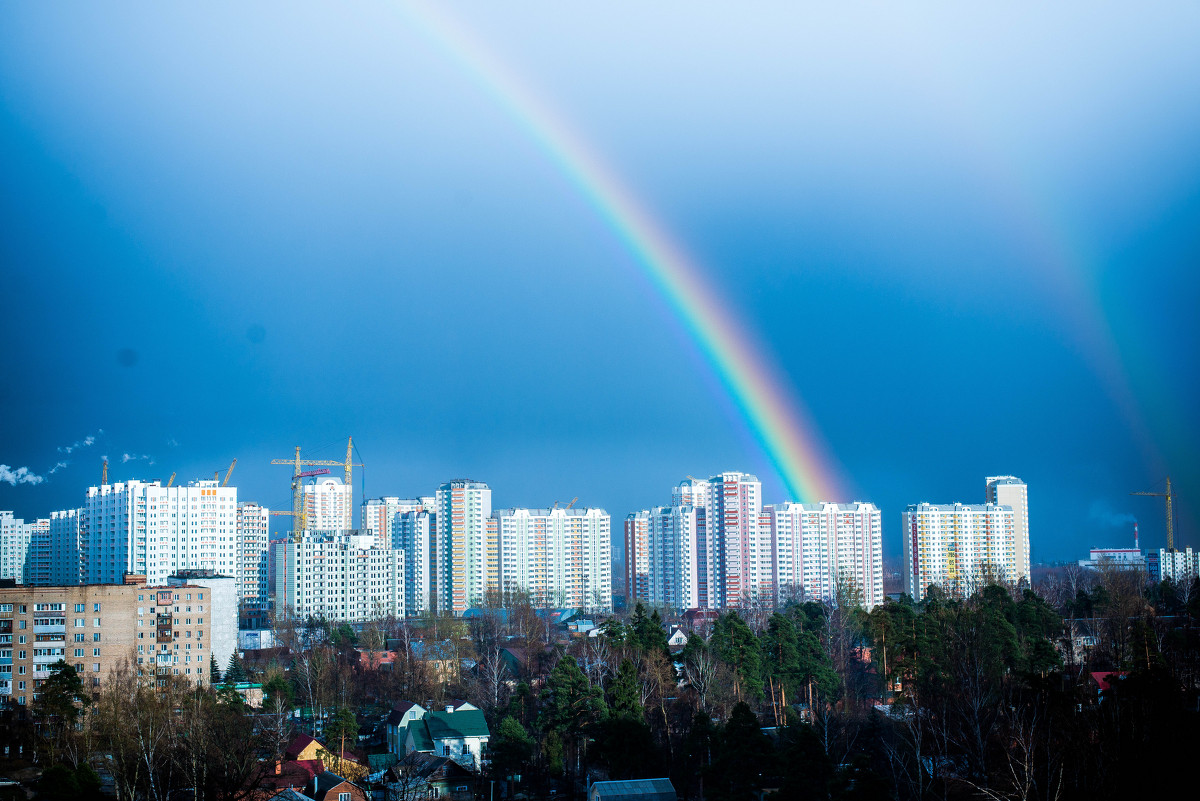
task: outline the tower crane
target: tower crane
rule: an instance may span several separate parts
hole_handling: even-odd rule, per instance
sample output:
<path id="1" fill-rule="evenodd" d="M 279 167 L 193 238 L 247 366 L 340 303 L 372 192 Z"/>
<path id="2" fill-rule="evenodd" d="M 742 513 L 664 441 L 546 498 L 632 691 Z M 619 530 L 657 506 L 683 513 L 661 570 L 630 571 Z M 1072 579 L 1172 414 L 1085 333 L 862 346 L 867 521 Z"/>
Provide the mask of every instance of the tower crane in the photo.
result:
<path id="1" fill-rule="evenodd" d="M 166 485 L 168 488 L 172 487 L 176 476 L 176 472 L 172 472 L 172 473 Z"/>
<path id="2" fill-rule="evenodd" d="M 347 453 L 345 461 L 323 460 L 301 460 L 300 455 L 300 446 L 296 446 L 294 459 L 273 459 L 271 465 L 290 465 L 294 468 L 292 479 L 293 507 L 291 513 L 281 512 L 277 514 L 290 514 L 293 518 L 293 540 L 299 542 L 306 527 L 306 516 L 304 508 L 301 478 L 305 477 L 301 467 L 340 466 L 344 467 L 345 482 L 347 486 L 352 487 L 352 468 L 365 466 L 360 463 L 352 463 L 352 444 L 352 437 L 348 439 Z M 310 474 L 324 474 L 314 471 L 310 471 Z"/>
<path id="3" fill-rule="evenodd" d="M 107 485 L 108 461 L 107 459 L 104 459 L 102 469 L 102 485 Z"/>
<path id="4" fill-rule="evenodd" d="M 234 458 L 231 463 L 223 480 L 221 484 L 221 488 L 227 486 L 231 475 L 237 462 L 237 458 Z"/>
<path id="5" fill-rule="evenodd" d="M 1165 497 L 1167 550 L 1174 553 L 1173 533 L 1173 500 L 1175 496 L 1172 490 L 1171 479 L 1168 475 L 1166 479 L 1165 492 L 1152 492 L 1148 491 L 1134 492 L 1130 495 L 1140 496 Z"/>

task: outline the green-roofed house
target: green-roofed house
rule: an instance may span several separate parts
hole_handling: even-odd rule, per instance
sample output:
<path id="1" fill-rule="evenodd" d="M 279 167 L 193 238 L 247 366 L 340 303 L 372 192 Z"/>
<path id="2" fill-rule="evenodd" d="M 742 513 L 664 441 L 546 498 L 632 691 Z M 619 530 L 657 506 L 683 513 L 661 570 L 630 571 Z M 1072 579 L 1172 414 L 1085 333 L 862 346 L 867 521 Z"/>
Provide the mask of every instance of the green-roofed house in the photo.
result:
<path id="1" fill-rule="evenodd" d="M 402 741 L 403 752 L 396 750 L 397 755 L 402 757 L 415 753 L 424 753 L 449 757 L 459 764 L 477 772 L 487 751 L 490 734 L 483 712 L 469 703 L 448 703 L 440 710 L 427 710 L 417 705 L 406 706 L 401 713 L 404 725 L 402 729 L 398 728 L 397 734 L 403 733 L 403 741 L 396 737 L 396 748 Z"/>

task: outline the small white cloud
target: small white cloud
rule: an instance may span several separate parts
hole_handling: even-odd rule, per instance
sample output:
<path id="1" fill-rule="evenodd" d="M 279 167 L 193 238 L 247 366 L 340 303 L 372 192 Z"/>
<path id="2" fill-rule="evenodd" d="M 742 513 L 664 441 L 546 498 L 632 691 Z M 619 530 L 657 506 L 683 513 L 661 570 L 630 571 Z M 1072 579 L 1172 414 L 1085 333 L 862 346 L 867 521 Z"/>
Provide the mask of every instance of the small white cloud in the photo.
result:
<path id="1" fill-rule="evenodd" d="M 45 480 L 44 477 L 37 475 L 24 466 L 16 468 L 12 468 L 8 465 L 0 464 L 0 482 L 5 482 L 13 486 L 20 484 L 40 484 Z"/>
<path id="2" fill-rule="evenodd" d="M 177 447 L 179 442 L 174 438 L 168 439 L 166 444 L 170 447 Z"/>
<path id="3" fill-rule="evenodd" d="M 96 437 L 103 434 L 103 429 L 99 429 L 97 435 L 89 435 L 84 438 L 66 446 L 60 446 L 56 449 L 59 453 L 70 454 L 75 450 L 93 445 L 96 441 Z"/>
<path id="4" fill-rule="evenodd" d="M 53 467 L 48 470 L 47 476 L 52 475 L 62 469 L 66 467 L 71 463 L 68 461 L 58 461 Z"/>

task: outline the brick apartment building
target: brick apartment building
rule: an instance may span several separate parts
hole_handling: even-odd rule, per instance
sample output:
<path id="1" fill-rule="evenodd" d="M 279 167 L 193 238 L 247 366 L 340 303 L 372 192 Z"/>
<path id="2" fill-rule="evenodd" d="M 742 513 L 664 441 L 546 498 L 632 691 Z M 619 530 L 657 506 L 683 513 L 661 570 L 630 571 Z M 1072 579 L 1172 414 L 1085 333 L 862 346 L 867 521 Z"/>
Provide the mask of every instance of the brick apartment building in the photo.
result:
<path id="1" fill-rule="evenodd" d="M 123 662 L 137 669 L 138 675 L 146 678 L 178 675 L 202 685 L 208 685 L 210 656 L 232 653 L 233 644 L 214 641 L 214 629 L 227 639 L 225 619 L 236 621 L 237 609 L 224 594 L 192 582 L 168 587 L 145 587 L 143 576 L 130 576 L 124 584 L 58 586 L 54 587 L 0 586 L 0 702 L 23 707 L 32 704 L 43 681 L 50 676 L 50 667 L 61 659 L 74 667 L 87 687 L 95 688 Z"/>

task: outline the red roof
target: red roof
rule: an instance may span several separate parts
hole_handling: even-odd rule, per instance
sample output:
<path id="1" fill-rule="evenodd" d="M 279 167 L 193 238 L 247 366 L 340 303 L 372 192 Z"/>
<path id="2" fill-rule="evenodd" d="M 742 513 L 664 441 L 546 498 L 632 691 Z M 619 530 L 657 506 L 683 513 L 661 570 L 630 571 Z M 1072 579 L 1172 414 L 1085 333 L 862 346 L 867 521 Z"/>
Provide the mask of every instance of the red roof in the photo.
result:
<path id="1" fill-rule="evenodd" d="M 1101 691 L 1108 691 L 1112 686 L 1110 678 L 1114 676 L 1118 678 L 1122 678 L 1127 674 L 1123 671 L 1103 671 L 1099 672 L 1091 672 L 1091 677 L 1097 684 Z"/>
<path id="2" fill-rule="evenodd" d="M 284 761 L 280 766 L 279 773 L 275 773 L 273 763 L 264 767 L 264 772 L 259 781 L 259 786 L 264 788 L 275 789 L 295 788 L 302 791 L 312 779 L 326 770 L 321 760 L 307 760 L 297 761 Z"/>
<path id="3" fill-rule="evenodd" d="M 296 760 L 302 751 L 309 745 L 314 742 L 321 745 L 315 738 L 305 734 L 300 734 L 293 738 L 289 744 L 285 752 L 285 758 L 289 760 Z"/>
<path id="4" fill-rule="evenodd" d="M 386 665 L 393 665 L 397 656 L 395 651 L 387 650 L 381 651 L 361 650 L 358 652 L 359 662 L 369 669 L 377 668 Z"/>

